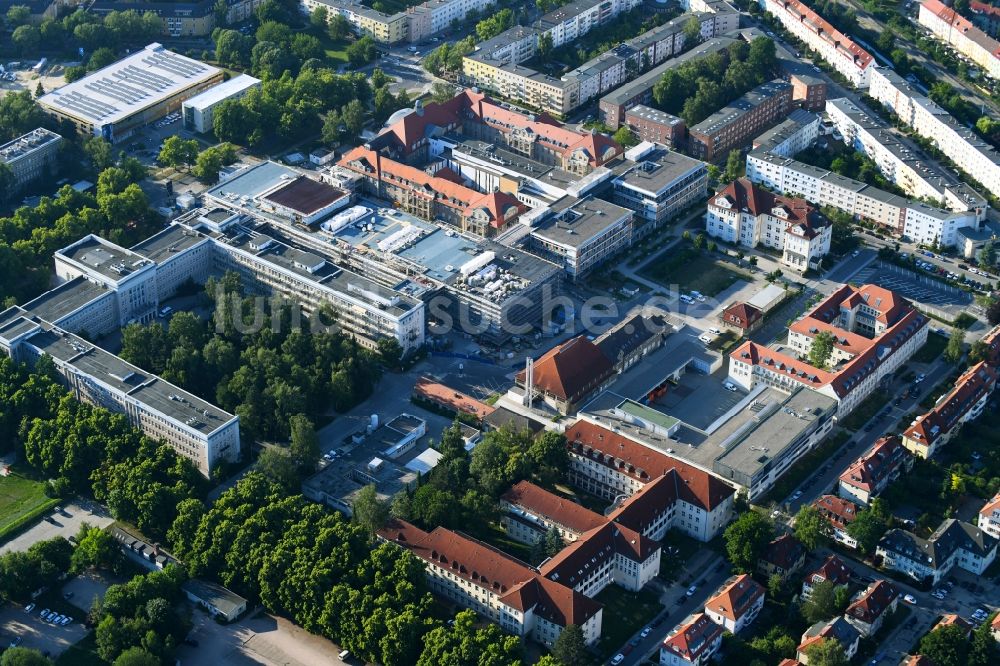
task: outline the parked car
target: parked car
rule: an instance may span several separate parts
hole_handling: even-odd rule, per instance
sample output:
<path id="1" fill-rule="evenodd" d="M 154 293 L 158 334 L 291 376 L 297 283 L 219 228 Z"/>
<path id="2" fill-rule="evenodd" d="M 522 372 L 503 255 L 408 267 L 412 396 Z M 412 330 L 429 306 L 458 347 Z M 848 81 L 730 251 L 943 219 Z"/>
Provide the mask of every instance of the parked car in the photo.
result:
<path id="1" fill-rule="evenodd" d="M 689 597 L 693 596 L 697 590 L 697 586 L 696 585 L 692 585 L 686 592 L 686 596 Z"/>
<path id="2" fill-rule="evenodd" d="M 30 614 L 36 606 L 36 604 L 34 603 L 30 603 L 24 608 L 24 612 Z"/>
<path id="3" fill-rule="evenodd" d="M 651 632 L 652 631 L 652 627 L 651 626 L 647 626 L 641 631 L 640 636 L 643 638 L 647 637 Z"/>
<path id="4" fill-rule="evenodd" d="M 15 636 L 9 643 L 9 648 L 15 648 L 19 646 L 23 640 L 23 637 L 19 636 Z"/>
<path id="5" fill-rule="evenodd" d="M 50 611 L 51 610 L 47 608 L 40 611 L 39 616 L 43 619 L 45 619 L 48 615 Z"/>
<path id="6" fill-rule="evenodd" d="M 906 594 L 904 597 L 904 601 L 907 603 L 915 605 L 917 603 L 915 597 L 911 594 Z"/>
<path id="7" fill-rule="evenodd" d="M 65 626 L 69 624 L 74 620 L 71 616 L 66 616 L 60 623 L 61 626 Z"/>
<path id="8" fill-rule="evenodd" d="M 624 659 L 625 654 L 618 653 L 611 659 L 610 663 L 614 666 L 621 664 Z"/>

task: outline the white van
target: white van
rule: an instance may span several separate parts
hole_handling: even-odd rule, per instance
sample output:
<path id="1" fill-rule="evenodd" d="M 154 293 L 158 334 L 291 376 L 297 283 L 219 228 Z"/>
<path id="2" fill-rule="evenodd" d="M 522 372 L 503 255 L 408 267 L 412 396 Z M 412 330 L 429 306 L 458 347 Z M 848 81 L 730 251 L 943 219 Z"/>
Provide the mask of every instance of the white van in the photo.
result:
<path id="1" fill-rule="evenodd" d="M 349 657 L 350 657 L 350 653 L 349 650 L 343 650 L 338 654 L 338 658 L 343 661 Z"/>

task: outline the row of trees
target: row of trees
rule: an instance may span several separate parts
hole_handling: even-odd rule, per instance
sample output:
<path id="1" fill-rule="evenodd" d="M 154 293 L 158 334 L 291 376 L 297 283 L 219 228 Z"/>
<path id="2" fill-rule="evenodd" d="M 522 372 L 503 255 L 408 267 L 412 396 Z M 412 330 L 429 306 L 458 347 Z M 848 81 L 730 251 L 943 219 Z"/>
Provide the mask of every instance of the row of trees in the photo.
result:
<path id="1" fill-rule="evenodd" d="M 141 45 L 153 41 L 163 33 L 163 21 L 154 11 L 141 12 L 132 9 L 108 12 L 104 17 L 79 9 L 61 18 L 45 17 L 38 26 L 25 22 L 14 29 L 11 37 L 14 45 L 22 55 L 33 56 L 43 44 L 46 50 L 66 52 L 81 47 L 90 50 L 106 47 L 116 49 L 131 45 Z"/>
<path id="2" fill-rule="evenodd" d="M 456 75 L 462 71 L 464 56 L 472 52 L 475 47 L 475 39 L 471 35 L 466 38 L 457 42 L 444 42 L 425 56 L 422 62 L 424 69 L 436 76 L 440 76 L 446 73 Z"/>
<path id="3" fill-rule="evenodd" d="M 309 320 L 303 320 L 299 328 L 293 322 L 297 306 L 284 302 L 244 297 L 238 273 L 228 272 L 220 279 L 209 278 L 205 291 L 214 302 L 213 328 L 187 311 L 175 314 L 166 328 L 156 322 L 146 325 L 132 324 L 123 330 L 121 357 L 239 415 L 244 434 L 252 439 L 259 437 L 285 439 L 290 435 L 290 416 L 304 413 L 316 422 L 332 407 L 342 412 L 370 395 L 380 375 L 379 357 L 339 332 L 311 331 Z M 333 323 L 336 316 L 324 311 L 325 322 Z M 255 331 L 250 322 L 268 322 Z"/>
<path id="4" fill-rule="evenodd" d="M 773 78 L 776 62 L 774 41 L 764 37 L 758 37 L 748 45 L 742 41 L 732 45 L 727 49 L 687 63 L 664 73 L 653 89 L 653 98 L 657 106 L 664 111 L 682 117 L 690 128 L 720 108 L 755 87 Z"/>
<path id="5" fill-rule="evenodd" d="M 184 139 L 179 136 L 171 136 L 165 140 L 158 156 L 158 161 L 164 165 L 191 171 L 200 181 L 210 184 L 217 182 L 220 169 L 224 166 L 234 163 L 237 158 L 236 147 L 226 141 L 199 152 L 200 144 L 196 139 Z"/>
<path id="6" fill-rule="evenodd" d="M 95 233 L 115 242 L 131 243 L 145 236 L 154 228 L 155 220 L 151 215 L 147 198 L 137 184 L 145 174 L 145 169 L 136 160 L 129 158 L 116 166 L 105 169 L 98 178 L 96 195 L 78 192 L 65 185 L 55 197 L 43 197 L 35 207 L 19 207 L 10 218 L 0 218 L 0 297 L 8 304 L 28 300 L 47 288 L 50 279 L 53 252 L 89 233 Z"/>

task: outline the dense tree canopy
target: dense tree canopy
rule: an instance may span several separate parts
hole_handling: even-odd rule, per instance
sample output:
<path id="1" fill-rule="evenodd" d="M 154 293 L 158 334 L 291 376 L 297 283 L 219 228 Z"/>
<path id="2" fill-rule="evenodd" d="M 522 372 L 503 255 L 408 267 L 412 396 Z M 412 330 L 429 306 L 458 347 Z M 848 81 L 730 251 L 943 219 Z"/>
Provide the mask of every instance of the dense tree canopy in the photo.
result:
<path id="1" fill-rule="evenodd" d="M 755 511 L 746 511 L 735 521 L 727 527 L 724 533 L 724 539 L 728 558 L 737 572 L 748 573 L 753 572 L 761 555 L 773 536 L 774 530 L 773 524 L 764 516 Z"/>

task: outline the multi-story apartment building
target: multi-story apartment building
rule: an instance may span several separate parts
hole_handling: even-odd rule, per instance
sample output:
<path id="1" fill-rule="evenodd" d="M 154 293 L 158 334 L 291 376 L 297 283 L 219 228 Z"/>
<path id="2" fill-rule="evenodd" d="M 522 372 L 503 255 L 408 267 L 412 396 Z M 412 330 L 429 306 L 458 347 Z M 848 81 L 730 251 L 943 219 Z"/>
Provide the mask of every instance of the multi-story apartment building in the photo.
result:
<path id="1" fill-rule="evenodd" d="M 711 621 L 733 634 L 737 634 L 753 622 L 763 607 L 765 590 L 746 573 L 728 578 L 722 585 L 705 603 L 704 612 Z"/>
<path id="2" fill-rule="evenodd" d="M 827 115 L 842 136 L 845 143 L 872 159 L 886 178 L 900 187 L 910 196 L 940 202 L 941 207 L 957 211 L 981 210 L 986 208 L 986 200 L 965 184 L 926 160 L 908 141 L 899 137 L 881 122 L 861 110 L 856 104 L 845 98 L 827 100 Z M 941 238 L 911 237 L 912 242 L 932 244 L 936 241 L 941 246 L 954 247 L 958 241 L 957 231 L 961 228 L 954 224 L 946 224 L 942 229 L 945 235 Z M 927 233 L 935 230 L 915 227 L 910 232 Z M 873 82 L 878 77 L 873 73 Z"/>
<path id="3" fill-rule="evenodd" d="M 612 194 L 613 201 L 634 211 L 641 224 L 637 225 L 636 236 L 642 238 L 689 206 L 703 199 L 707 190 L 707 169 L 704 163 L 669 150 L 661 145 L 644 142 L 625 152 L 626 161 L 613 167 Z"/>
<path id="4" fill-rule="evenodd" d="M 598 105 L 601 119 L 610 129 L 617 129 L 624 121 L 626 111 L 639 105 L 649 105 L 653 100 L 653 88 L 661 79 L 666 71 L 676 69 L 686 63 L 699 60 L 721 52 L 738 43 L 738 38 L 717 36 L 708 39 L 687 51 L 669 58 L 659 65 L 601 97 Z"/>
<path id="5" fill-rule="evenodd" d="M 513 486 L 500 497 L 500 509 L 504 512 L 501 521 L 508 535 L 512 538 L 523 543 L 532 544 L 542 541 L 550 530 L 555 529 L 565 543 L 576 541 L 585 533 L 607 523 L 607 518 L 563 497 L 554 494 L 528 481 L 521 481 Z"/>
<path id="6" fill-rule="evenodd" d="M 795 109 L 789 114 L 788 118 L 769 130 L 754 138 L 752 146 L 754 151 L 766 152 L 784 157 L 792 157 L 813 144 L 819 138 L 820 117 L 815 113 L 801 109 Z"/>
<path id="7" fill-rule="evenodd" d="M 946 519 L 926 540 L 906 530 L 890 529 L 880 540 L 875 554 L 882 559 L 884 567 L 907 575 L 918 581 L 937 585 L 956 565 L 978 577 L 986 570 L 996 557 L 998 540 L 977 527 L 955 519 Z"/>
<path id="8" fill-rule="evenodd" d="M 691 615 L 674 627 L 664 640 L 660 648 L 659 659 L 660 666 L 704 666 L 708 664 L 721 645 L 724 629 L 714 622 L 705 614 L 700 612 Z"/>
<path id="9" fill-rule="evenodd" d="M 580 626 L 587 644 L 594 644 L 601 635 L 602 605 L 561 581 L 552 580 L 527 564 L 469 536 L 440 527 L 428 533 L 405 521 L 394 519 L 378 532 L 379 538 L 407 549 L 425 563 L 425 576 L 431 590 L 449 602 L 472 609 L 482 617 L 499 625 L 504 631 L 551 646 L 569 623 Z"/>
<path id="10" fill-rule="evenodd" d="M 624 124 L 637 134 L 640 140 L 661 144 L 675 150 L 683 148 L 686 142 L 687 131 L 685 122 L 682 118 L 645 105 L 639 105 L 626 110 Z"/>
<path id="11" fill-rule="evenodd" d="M 13 175 L 15 189 L 19 189 L 32 181 L 42 177 L 55 162 L 62 139 L 60 135 L 43 128 L 38 128 L 34 130 L 0 146 L 0 164 L 5 165 L 10 169 Z"/>
<path id="12" fill-rule="evenodd" d="M 935 405 L 926 413 L 917 417 L 903 433 L 903 443 L 907 450 L 920 458 L 928 458 L 934 455 L 961 429 L 961 425 L 980 416 L 996 386 L 998 375 L 996 370 L 983 361 L 966 370 L 957 380 L 953 389 L 939 399 Z"/>
<path id="13" fill-rule="evenodd" d="M 20 362 L 33 363 L 43 355 L 49 357 L 73 396 L 77 399 L 127 416 L 131 423 L 149 437 L 167 443 L 181 455 L 191 460 L 206 478 L 223 462 L 235 462 L 240 456 L 239 418 L 105 351 L 99 347 L 43 319 L 27 309 L 16 306 L 0 313 L 0 350 Z"/>
<path id="14" fill-rule="evenodd" d="M 986 503 L 979 512 L 978 522 L 978 526 L 983 532 L 996 539 L 1000 539 L 1000 492 Z"/>
<path id="15" fill-rule="evenodd" d="M 853 502 L 834 495 L 823 494 L 811 504 L 829 524 L 828 533 L 832 539 L 850 548 L 857 548 L 857 540 L 849 534 L 847 528 L 856 518 L 859 509 L 858 505 Z"/>
<path id="16" fill-rule="evenodd" d="M 141 127 L 179 109 L 183 101 L 221 82 L 223 77 L 222 70 L 165 49 L 161 44 L 153 43 L 83 78 L 51 91 L 38 99 L 38 105 L 54 117 L 71 121 L 80 134 L 100 136 L 113 143 L 126 139 Z"/>
<path id="17" fill-rule="evenodd" d="M 663 529 L 674 528 L 705 543 L 721 532 L 730 519 L 735 490 L 719 478 L 613 431 L 587 421 L 580 420 L 566 429 L 569 464 L 567 472 L 570 482 L 587 492 L 612 500 L 622 495 L 631 496 L 663 476 L 658 485 L 662 492 L 672 495 L 673 502 L 660 520 Z M 651 538 L 660 538 L 655 531 L 650 531 Z"/>
<path id="18" fill-rule="evenodd" d="M 1000 7 L 976 0 L 971 0 L 969 4 L 969 12 L 972 14 L 971 19 L 974 24 L 988 34 L 995 37 L 1000 35 Z"/>
<path id="19" fill-rule="evenodd" d="M 871 448 L 851 464 L 840 476 L 838 493 L 840 497 L 863 506 L 867 506 L 904 472 L 909 470 L 913 464 L 913 458 L 902 445 L 899 436 L 880 437 Z"/>
<path id="20" fill-rule="evenodd" d="M 869 72 L 874 64 L 874 58 L 866 51 L 799 0 L 760 0 L 761 7 L 778 19 L 786 30 L 819 54 L 822 58 L 857 88 L 867 88 Z"/>
<path id="21" fill-rule="evenodd" d="M 126 9 L 133 9 L 142 13 L 153 12 L 163 20 L 163 34 L 172 38 L 183 37 L 205 36 L 209 34 L 215 26 L 214 2 L 210 0 L 202 0 L 194 2 L 160 2 L 144 0 L 124 3 L 113 0 L 95 0 L 86 7 L 91 12 L 102 17 L 114 11 L 122 11 Z"/>
<path id="22" fill-rule="evenodd" d="M 700 22 L 702 38 L 708 38 L 738 28 L 738 13 L 726 3 L 714 3 L 712 11 L 683 15 L 625 42 L 556 79 L 523 64 L 537 54 L 538 42 L 543 36 L 551 37 L 553 48 L 568 44 L 593 29 L 638 6 L 637 0 L 577 0 L 548 13 L 531 27 L 516 26 L 477 46 L 475 51 L 463 59 L 463 78 L 467 84 L 494 91 L 508 99 L 551 114 L 563 115 L 623 84 L 646 70 L 683 51 L 685 44 L 684 27 L 692 16 Z"/>
<path id="23" fill-rule="evenodd" d="M 747 155 L 746 172 L 747 178 L 772 190 L 802 197 L 819 206 L 829 206 L 846 212 L 858 219 L 875 223 L 897 237 L 916 238 L 950 238 L 954 230 L 965 227 L 976 228 L 987 210 L 978 206 L 962 211 L 952 211 L 932 206 L 924 202 L 898 196 L 846 177 L 781 156 L 762 151 L 753 151 Z"/>
<path id="24" fill-rule="evenodd" d="M 707 206 L 706 227 L 708 234 L 727 242 L 752 248 L 761 245 L 781 251 L 781 263 L 800 272 L 818 267 L 823 257 L 829 252 L 832 226 L 818 210 L 803 199 L 776 195 L 744 178 L 740 178 L 726 186 L 710 199 Z"/>
<path id="25" fill-rule="evenodd" d="M 988 75 L 996 79 L 1000 79 L 1000 42 L 986 34 L 971 22 L 938 0 L 923 0 L 920 4 L 918 15 L 919 23 L 927 28 L 939 39 L 949 44 L 959 52 L 973 61 Z"/>
<path id="26" fill-rule="evenodd" d="M 879 580 L 869 585 L 865 590 L 858 593 L 844 613 L 844 617 L 850 624 L 856 628 L 863 637 L 870 637 L 877 633 L 887 616 L 896 611 L 900 595 L 899 590 L 886 580 Z"/>
<path id="27" fill-rule="evenodd" d="M 358 0 L 300 0 L 300 10 L 307 15 L 319 6 L 328 10 L 328 21 L 338 15 L 343 16 L 360 35 L 369 35 L 378 43 L 393 44 L 409 39 L 410 31 L 410 15 L 406 12 L 399 12 L 389 15 L 364 5 Z"/>
<path id="28" fill-rule="evenodd" d="M 407 10 L 409 21 L 409 41 L 416 43 L 421 42 L 443 31 L 463 22 L 470 12 L 476 12 L 481 15 L 494 4 L 496 0 L 429 0 Z"/>
<path id="29" fill-rule="evenodd" d="M 891 69 L 877 68 L 872 74 L 870 95 L 898 116 L 902 122 L 911 127 L 918 134 L 929 140 L 949 159 L 959 168 L 982 185 L 989 192 L 1000 192 L 1000 153 L 973 131 L 960 123 L 946 111 L 926 96 L 918 91 Z M 955 205 L 949 202 L 949 207 L 955 209 Z M 985 210 L 985 202 L 980 205 Z"/>
<path id="30" fill-rule="evenodd" d="M 928 318 L 917 311 L 910 302 L 891 291 L 870 284 L 858 287 L 843 285 L 789 328 L 790 353 L 779 352 L 750 341 L 746 342 L 730 354 L 729 379 L 746 390 L 761 383 L 786 389 L 802 384 L 836 400 L 841 418 L 849 413 L 877 387 L 881 381 L 904 363 L 926 342 Z M 822 330 L 834 335 L 834 350 L 827 369 L 817 368 L 798 358 L 808 356 L 814 338 Z"/>
<path id="31" fill-rule="evenodd" d="M 759 133 L 787 116 L 791 108 L 792 85 L 780 79 L 765 83 L 751 90 L 699 123 L 689 128 L 688 149 L 693 156 L 708 162 L 725 158 L 731 149 L 739 148 Z"/>
<path id="32" fill-rule="evenodd" d="M 790 534 L 784 534 L 769 542 L 757 562 L 757 571 L 762 575 L 768 578 L 773 575 L 777 575 L 784 581 L 788 581 L 790 577 L 800 570 L 805 562 L 806 550 L 803 544 Z"/>

